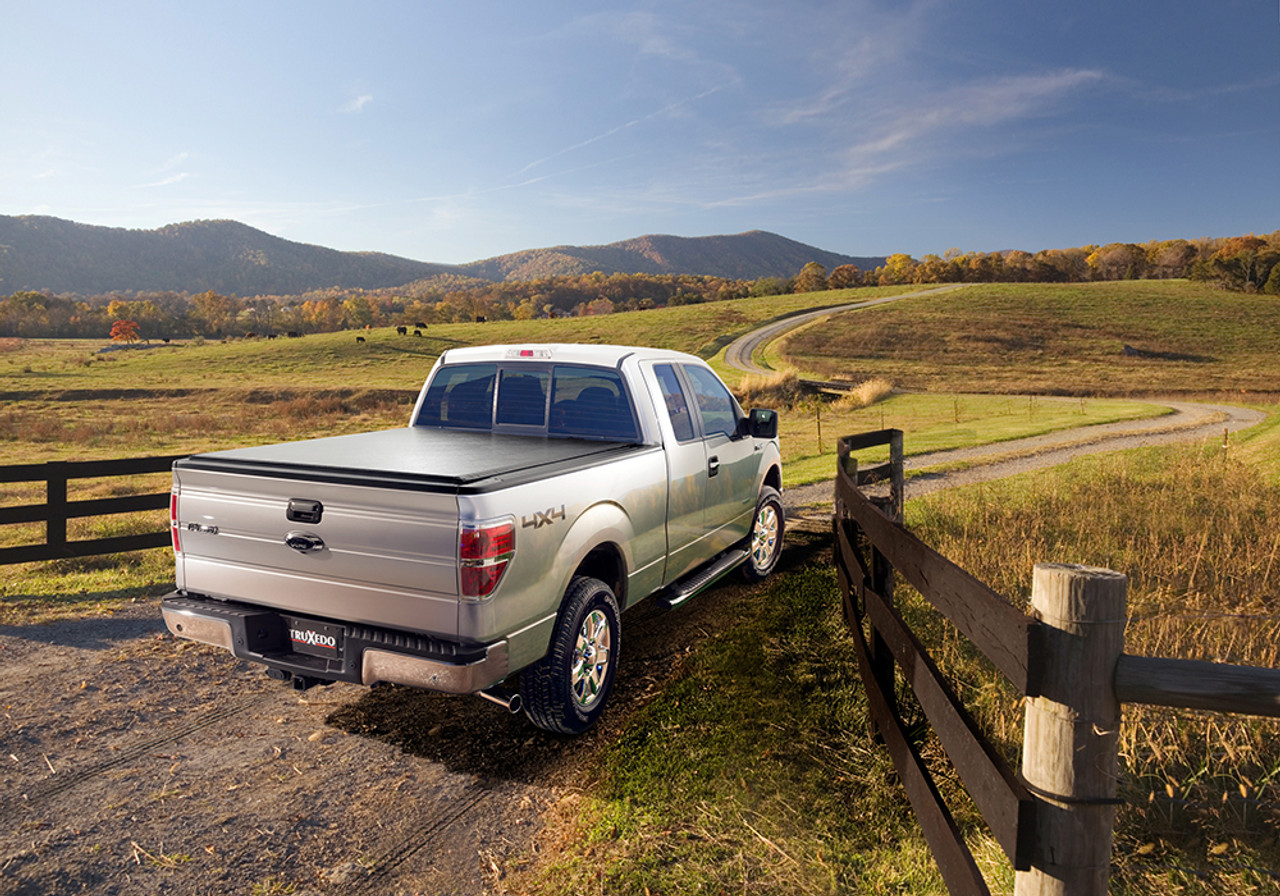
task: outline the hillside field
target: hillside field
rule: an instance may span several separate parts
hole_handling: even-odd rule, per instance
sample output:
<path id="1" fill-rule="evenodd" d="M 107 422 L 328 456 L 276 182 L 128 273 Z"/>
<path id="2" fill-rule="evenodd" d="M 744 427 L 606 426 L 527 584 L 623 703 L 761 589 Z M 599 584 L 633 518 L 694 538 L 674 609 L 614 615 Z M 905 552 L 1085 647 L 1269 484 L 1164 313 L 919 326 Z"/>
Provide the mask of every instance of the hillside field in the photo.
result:
<path id="1" fill-rule="evenodd" d="M 1003 392 L 1099 396 L 1210 395 L 1248 400 L 1249 395 L 1269 396 L 1280 392 L 1280 299 L 1272 295 L 1236 293 L 1182 280 L 1069 284 L 982 284 L 864 312 L 853 312 L 789 335 L 774 351 L 784 364 L 827 377 L 889 376 L 901 388 L 942 392 Z"/>

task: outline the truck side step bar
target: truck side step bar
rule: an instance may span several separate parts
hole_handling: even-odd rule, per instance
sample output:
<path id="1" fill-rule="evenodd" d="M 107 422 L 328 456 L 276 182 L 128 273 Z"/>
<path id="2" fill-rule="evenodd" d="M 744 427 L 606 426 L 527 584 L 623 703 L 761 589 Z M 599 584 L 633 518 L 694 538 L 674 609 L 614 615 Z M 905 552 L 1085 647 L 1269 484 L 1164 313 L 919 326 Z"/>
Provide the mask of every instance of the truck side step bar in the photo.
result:
<path id="1" fill-rule="evenodd" d="M 708 564 L 696 570 L 686 578 L 674 583 L 656 598 L 659 603 L 669 608 L 674 608 L 707 588 L 747 560 L 749 553 L 746 548 L 736 548 L 727 552 Z"/>

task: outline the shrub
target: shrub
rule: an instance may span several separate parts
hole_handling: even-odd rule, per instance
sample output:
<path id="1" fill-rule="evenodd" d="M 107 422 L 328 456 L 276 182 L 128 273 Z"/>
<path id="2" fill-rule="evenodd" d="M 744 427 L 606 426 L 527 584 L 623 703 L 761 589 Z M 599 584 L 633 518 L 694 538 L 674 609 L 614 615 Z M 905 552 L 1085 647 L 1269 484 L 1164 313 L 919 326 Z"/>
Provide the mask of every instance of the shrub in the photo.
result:
<path id="1" fill-rule="evenodd" d="M 893 383 L 886 379 L 878 377 L 861 382 L 836 402 L 836 407 L 841 410 L 855 410 L 870 406 L 889 397 L 893 389 Z"/>
<path id="2" fill-rule="evenodd" d="M 745 377 L 735 391 L 740 403 L 745 407 L 791 408 L 805 399 L 812 390 L 805 386 L 801 380 L 797 371 L 790 369 L 767 375 Z"/>

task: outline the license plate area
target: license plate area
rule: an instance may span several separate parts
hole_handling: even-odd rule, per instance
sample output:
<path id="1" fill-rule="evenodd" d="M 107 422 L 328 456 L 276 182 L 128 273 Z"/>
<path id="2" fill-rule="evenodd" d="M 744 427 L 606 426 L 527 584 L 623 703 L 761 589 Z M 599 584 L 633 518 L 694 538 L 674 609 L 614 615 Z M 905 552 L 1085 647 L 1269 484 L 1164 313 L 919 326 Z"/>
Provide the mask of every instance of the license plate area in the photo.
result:
<path id="1" fill-rule="evenodd" d="M 296 653 L 328 659 L 342 659 L 345 631 L 342 626 L 282 614 L 281 619 L 284 624 L 285 634 L 291 650 Z"/>

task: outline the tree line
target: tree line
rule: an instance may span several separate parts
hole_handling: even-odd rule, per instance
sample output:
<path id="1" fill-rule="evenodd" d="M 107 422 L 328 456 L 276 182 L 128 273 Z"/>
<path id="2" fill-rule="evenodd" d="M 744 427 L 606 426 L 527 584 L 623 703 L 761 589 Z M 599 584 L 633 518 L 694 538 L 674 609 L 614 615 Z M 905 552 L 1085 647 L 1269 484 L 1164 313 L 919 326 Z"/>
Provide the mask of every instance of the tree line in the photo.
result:
<path id="1" fill-rule="evenodd" d="M 1266 236 L 1249 235 L 1218 239 L 1172 240 L 1044 250 L 1034 254 L 1023 251 L 968 253 L 950 250 L 942 256 L 930 254 L 918 260 L 904 254 L 889 255 L 885 264 L 862 279 L 875 285 L 969 282 L 1080 282 L 1143 279 L 1183 278 L 1217 285 L 1224 289 L 1280 295 L 1280 230 Z"/>
<path id="2" fill-rule="evenodd" d="M 418 326 L 469 321 L 584 316 L 778 294 L 881 285 L 974 282 L 1081 282 L 1132 279 L 1188 278 L 1233 290 L 1280 295 L 1280 230 L 1267 236 L 1248 235 L 1221 239 L 1177 240 L 1046 250 L 1033 254 L 1021 251 L 966 253 L 954 250 L 917 259 L 901 253 L 888 256 L 884 265 L 865 272 L 850 264 L 828 270 L 812 261 L 792 277 L 739 280 L 708 276 L 593 273 L 497 283 L 471 279 L 418 281 L 395 289 L 328 289 L 287 296 L 237 297 L 210 291 L 194 294 L 170 291 L 81 296 L 22 290 L 0 299 L 0 337 L 104 338 L 116 332 L 143 339 L 208 338 L 319 332 L 382 326 Z M 135 326 L 114 330 L 118 321 L 128 321 Z"/>

